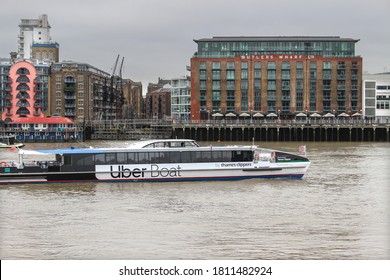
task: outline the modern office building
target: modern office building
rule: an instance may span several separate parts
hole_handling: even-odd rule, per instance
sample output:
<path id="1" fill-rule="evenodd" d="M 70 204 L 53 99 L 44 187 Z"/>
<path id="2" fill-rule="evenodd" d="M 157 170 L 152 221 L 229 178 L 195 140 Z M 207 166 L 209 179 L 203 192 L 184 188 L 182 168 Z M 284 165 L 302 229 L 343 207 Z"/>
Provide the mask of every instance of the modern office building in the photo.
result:
<path id="1" fill-rule="evenodd" d="M 372 119 L 378 122 L 390 122 L 390 72 L 385 73 L 373 74 L 364 74 L 363 94 L 364 98 L 363 109 L 363 113 L 364 117 Z"/>
<path id="2" fill-rule="evenodd" d="M 224 114 L 229 113 L 239 114 L 245 112 L 252 114 L 256 112 L 275 113 L 282 117 L 291 116 L 298 112 L 309 114 L 313 112 L 338 114 L 343 112 L 350 114 L 362 110 L 362 57 L 355 55 L 355 45 L 359 40 L 347 38 L 333 37 L 292 37 L 217 37 L 194 40 L 197 45 L 197 51 L 191 59 L 191 118 L 196 120 L 209 118 L 213 114 L 217 112 Z"/>
<path id="3" fill-rule="evenodd" d="M 190 119 L 191 107 L 191 101 L 190 80 L 190 76 L 183 76 L 181 77 L 175 78 L 171 80 L 171 115 L 173 120 L 179 122 L 183 121 L 187 121 Z"/>
<path id="4" fill-rule="evenodd" d="M 46 61 L 59 62 L 59 43 L 53 42 L 50 36 L 50 29 L 51 27 L 48 21 L 48 15 L 42 15 L 37 19 L 22 19 L 19 25 L 20 31 L 18 37 L 18 57 L 22 59 L 34 59 Z"/>
<path id="5" fill-rule="evenodd" d="M 109 73 L 103 71 L 86 63 L 70 61 L 62 61 L 64 62 L 52 64 L 52 70 L 50 87 L 51 89 L 50 114 L 67 117 L 76 121 L 91 120 L 107 120 L 119 118 L 118 116 L 122 111 L 122 107 L 118 101 L 119 91 L 116 83 Z"/>
<path id="6" fill-rule="evenodd" d="M 48 108 L 49 92 L 48 86 L 50 65 L 46 63 L 42 63 L 34 65 L 30 62 L 25 60 L 14 62 L 3 60 L 0 64 L 0 110 L 2 113 L 2 120 L 7 123 L 12 122 L 20 117 L 43 117 Z"/>

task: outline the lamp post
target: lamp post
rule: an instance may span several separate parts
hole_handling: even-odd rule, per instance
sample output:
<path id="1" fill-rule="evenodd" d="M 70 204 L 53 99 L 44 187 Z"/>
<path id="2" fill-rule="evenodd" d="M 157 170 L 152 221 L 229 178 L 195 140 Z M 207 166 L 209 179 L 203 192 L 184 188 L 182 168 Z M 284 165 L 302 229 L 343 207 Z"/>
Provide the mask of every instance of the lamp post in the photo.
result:
<path id="1" fill-rule="evenodd" d="M 250 122 L 252 125 L 253 121 L 252 114 L 252 110 L 250 110 Z"/>

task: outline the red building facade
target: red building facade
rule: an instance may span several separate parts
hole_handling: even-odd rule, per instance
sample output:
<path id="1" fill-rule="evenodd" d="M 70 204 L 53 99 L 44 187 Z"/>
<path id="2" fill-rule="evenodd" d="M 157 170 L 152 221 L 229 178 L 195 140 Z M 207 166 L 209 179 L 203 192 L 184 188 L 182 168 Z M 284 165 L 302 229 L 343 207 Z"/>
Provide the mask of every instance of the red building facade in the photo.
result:
<path id="1" fill-rule="evenodd" d="M 42 82 L 34 65 L 26 61 L 19 61 L 11 66 L 9 72 L 6 82 L 6 96 L 5 109 L 2 114 L 2 120 L 6 122 L 12 122 L 20 117 L 43 117 L 41 100 L 42 98 Z"/>

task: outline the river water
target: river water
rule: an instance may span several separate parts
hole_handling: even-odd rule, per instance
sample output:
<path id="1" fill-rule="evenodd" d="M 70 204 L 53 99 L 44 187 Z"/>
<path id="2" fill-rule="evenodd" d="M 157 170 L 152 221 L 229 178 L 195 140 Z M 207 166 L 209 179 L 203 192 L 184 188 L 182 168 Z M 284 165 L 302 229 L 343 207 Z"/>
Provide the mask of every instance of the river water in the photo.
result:
<path id="1" fill-rule="evenodd" d="M 7 259 L 390 259 L 390 147 L 388 143 L 307 143 L 307 155 L 313 163 L 302 180 L 282 179 L 259 179 L 225 182 L 139 183 L 109 183 L 55 184 L 0 186 L 0 259 Z M 300 143 L 268 142 L 261 146 L 296 152 Z M 123 142 L 101 142 L 85 143 L 94 146 L 121 146 Z M 16 156 L 7 151 L 0 151 L 1 161 Z M 48 144 L 28 144 L 26 148 L 48 148 Z M 49 147 L 68 147 L 75 144 L 54 144 Z"/>

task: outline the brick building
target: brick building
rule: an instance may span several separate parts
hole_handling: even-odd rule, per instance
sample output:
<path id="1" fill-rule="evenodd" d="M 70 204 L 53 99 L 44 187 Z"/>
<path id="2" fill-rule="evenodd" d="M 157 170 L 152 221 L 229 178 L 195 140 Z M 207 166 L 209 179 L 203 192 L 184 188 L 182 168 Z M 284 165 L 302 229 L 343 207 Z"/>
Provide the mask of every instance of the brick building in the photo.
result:
<path id="1" fill-rule="evenodd" d="M 130 79 L 123 79 L 123 93 L 125 101 L 124 100 L 123 119 L 141 119 L 143 115 L 144 111 L 144 102 L 142 94 L 142 82 L 135 82 Z"/>
<path id="2" fill-rule="evenodd" d="M 362 58 L 355 55 L 355 44 L 360 40 L 336 37 L 214 37 L 194 41 L 198 44 L 198 50 L 191 59 L 191 116 L 192 120 L 207 119 L 214 113 L 218 112 L 224 114 L 231 112 L 235 114 L 261 112 L 266 113 L 273 112 L 281 116 L 291 116 L 299 112 L 307 113 L 316 112 L 323 113 L 330 112 L 334 114 L 345 112 L 349 114 L 360 111 L 362 107 Z"/>
<path id="3" fill-rule="evenodd" d="M 88 120 L 108 120 L 121 118 L 122 106 L 118 101 L 120 99 L 117 84 L 112 78 L 110 74 L 88 64 L 71 61 L 65 61 L 52 64 L 51 82 L 50 85 L 51 92 L 50 107 L 50 114 L 55 115 L 64 116 L 77 121 Z"/>
<path id="4" fill-rule="evenodd" d="M 148 84 L 148 91 L 145 98 L 145 115 L 146 119 L 163 119 L 167 117 L 170 117 L 171 113 L 171 89 L 170 80 L 165 84 L 163 86 L 159 78 L 159 84 Z"/>

